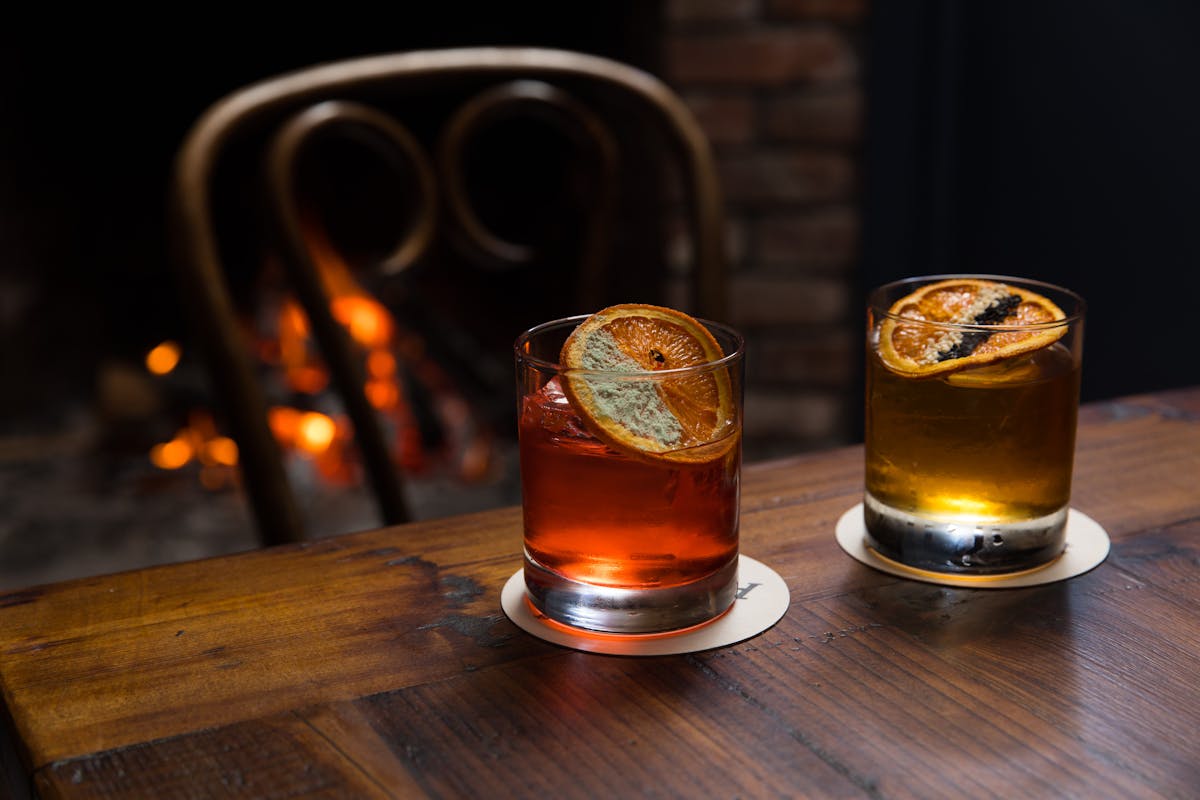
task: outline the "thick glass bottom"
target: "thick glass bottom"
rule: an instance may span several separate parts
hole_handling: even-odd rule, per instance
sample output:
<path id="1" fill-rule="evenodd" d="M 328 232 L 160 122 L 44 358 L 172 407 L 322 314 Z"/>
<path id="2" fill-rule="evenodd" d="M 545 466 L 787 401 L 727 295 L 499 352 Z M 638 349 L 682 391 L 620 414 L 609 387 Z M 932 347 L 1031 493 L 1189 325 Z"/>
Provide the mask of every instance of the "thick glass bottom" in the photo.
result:
<path id="1" fill-rule="evenodd" d="M 664 588 L 630 589 L 586 584 L 566 578 L 540 565 L 526 553 L 524 563 L 524 577 L 528 595 L 535 608 L 552 620 L 572 627 L 605 633 L 634 634 L 658 633 L 683 629 L 709 621 L 729 609 L 737 594 L 738 560 L 736 553 L 728 564 L 705 578 L 686 584 Z"/>
<path id="2" fill-rule="evenodd" d="M 868 491 L 864 499 L 864 518 L 868 544 L 884 556 L 903 565 L 936 572 L 985 575 L 1021 571 L 1045 564 L 1058 557 L 1063 552 L 1068 508 L 1040 518 L 1012 523 L 978 522 L 927 518 L 896 509 L 877 500 Z"/>

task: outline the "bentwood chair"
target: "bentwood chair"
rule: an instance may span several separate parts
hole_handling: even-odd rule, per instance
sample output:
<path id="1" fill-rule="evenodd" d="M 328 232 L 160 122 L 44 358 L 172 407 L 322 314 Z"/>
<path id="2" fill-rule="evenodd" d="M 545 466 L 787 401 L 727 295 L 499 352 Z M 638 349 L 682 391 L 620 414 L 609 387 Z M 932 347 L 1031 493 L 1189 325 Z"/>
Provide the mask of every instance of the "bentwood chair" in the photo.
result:
<path id="1" fill-rule="evenodd" d="M 467 333 L 474 324 L 500 326 L 503 342 L 542 319 L 522 315 L 583 313 L 614 301 L 666 302 L 662 287 L 673 279 L 663 254 L 673 207 L 690 243 L 690 266 L 681 282 L 688 294 L 668 298 L 705 317 L 723 317 L 725 296 L 721 197 L 709 147 L 694 118 L 669 87 L 645 72 L 603 58 L 557 50 L 526 48 L 474 48 L 405 52 L 319 65 L 250 85 L 218 101 L 195 123 L 178 152 L 171 190 L 172 237 L 180 284 L 226 423 L 239 448 L 243 481 L 264 545 L 303 539 L 302 514 L 267 419 L 267 398 L 244 332 L 247 300 L 266 262 L 280 263 L 289 289 L 297 296 L 352 424 L 361 460 L 384 525 L 409 519 L 402 480 L 376 414 L 364 395 L 362 358 L 330 311 L 328 281 L 320 273 L 314 248 L 332 243 L 384 294 L 398 282 L 402 318 L 461 311 L 448 329 Z M 333 189 L 337 177 L 378 190 L 378 203 Z M 345 242 L 366 230 L 375 243 L 356 250 Z M 450 265 L 473 258 L 481 264 L 475 272 L 453 271 Z M 655 252 L 631 249 L 641 230 Z M 377 216 L 390 238 L 382 246 L 378 229 Z M 510 366 L 503 378 L 512 389 Z"/>

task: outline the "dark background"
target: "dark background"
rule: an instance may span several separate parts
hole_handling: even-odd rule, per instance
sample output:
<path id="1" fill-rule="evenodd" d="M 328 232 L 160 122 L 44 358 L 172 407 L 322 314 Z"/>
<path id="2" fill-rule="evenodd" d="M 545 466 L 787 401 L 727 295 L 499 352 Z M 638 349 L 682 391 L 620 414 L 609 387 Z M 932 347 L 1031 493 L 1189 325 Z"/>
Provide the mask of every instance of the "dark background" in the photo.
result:
<path id="1" fill-rule="evenodd" d="M 215 6 L 166 26 L 161 20 L 124 21 L 114 15 L 13 12 L 0 36 L 0 338 L 0 430 L 60 425 L 57 408 L 94 391 L 97 364 L 112 358 L 138 361 L 148 349 L 166 338 L 188 339 L 168 260 L 164 207 L 172 160 L 189 127 L 210 104 L 251 82 L 325 61 L 409 49 L 496 44 L 558 47 L 600 54 L 656 72 L 661 34 L 661 3 L 630 0 L 584 4 L 544 2 L 506 4 L 451 0 L 435 4 L 385 6 L 349 3 L 311 15 L 291 11 L 280 19 L 242 8 L 235 14 Z"/>
<path id="2" fill-rule="evenodd" d="M 960 272 L 996 273 L 1038 278 L 1075 289 L 1089 303 L 1084 352 L 1084 400 L 1200 383 L 1194 308 L 1200 297 L 1200 232 L 1194 218 L 1200 207 L 1200 106 L 1196 99 L 1200 73 L 1200 4 L 1178 0 L 1059 2 L 939 2 L 873 2 L 867 86 L 867 143 L 864 162 L 864 232 L 861 289 L 908 275 Z"/>
<path id="3" fill-rule="evenodd" d="M 970 2 L 910 0 L 871 4 L 865 60 L 866 129 L 863 159 L 863 231 L 858 290 L 906 275 L 962 271 L 1005 273 L 1040 278 L 1072 287 L 1089 301 L 1084 377 L 1085 400 L 1200 383 L 1193 309 L 1200 298 L 1200 237 L 1190 217 L 1200 205 L 1200 108 L 1194 90 L 1200 75 L 1200 4 L 1178 0 L 1067 2 Z M 145 29 L 107 17 L 8 19 L 0 56 L 0 428 L 57 423 L 49 410 L 59 399 L 93 390 L 95 363 L 110 356 L 135 358 L 162 338 L 186 336 L 166 260 L 163 206 L 171 159 L 186 130 L 210 103 L 250 81 L 324 60 L 407 48 L 496 43 L 560 46 L 603 54 L 658 72 L 663 9 L 659 3 L 449 3 L 419 14 L 340 7 L 338 14 L 255 21 L 215 13 Z"/>

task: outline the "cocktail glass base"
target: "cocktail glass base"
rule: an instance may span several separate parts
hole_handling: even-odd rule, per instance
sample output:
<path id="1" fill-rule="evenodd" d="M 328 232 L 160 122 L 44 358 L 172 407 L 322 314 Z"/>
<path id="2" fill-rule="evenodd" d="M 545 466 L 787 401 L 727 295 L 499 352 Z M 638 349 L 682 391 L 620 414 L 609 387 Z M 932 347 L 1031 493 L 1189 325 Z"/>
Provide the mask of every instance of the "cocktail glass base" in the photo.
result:
<path id="1" fill-rule="evenodd" d="M 882 555 L 905 566 L 937 572 L 980 575 L 1005 574 L 1034 568 L 1052 561 L 1063 552 L 1068 511 L 1066 507 L 1040 518 L 1008 523 L 937 519 L 912 514 L 890 506 L 866 493 L 863 509 L 868 544 Z"/>
<path id="2" fill-rule="evenodd" d="M 728 611 L 707 622 L 685 629 L 658 633 L 634 634 L 599 633 L 566 626 L 550 620 L 531 605 L 526 587 L 523 568 L 516 570 L 504 585 L 501 594 L 501 609 L 513 624 L 532 636 L 557 645 L 585 652 L 634 657 L 647 657 L 693 653 L 736 644 L 753 638 L 768 630 L 780 620 L 790 606 L 790 593 L 784 578 L 765 564 L 741 553 L 738 558 L 738 589 L 735 601 Z"/>
<path id="3" fill-rule="evenodd" d="M 526 554 L 523 569 L 527 593 L 534 607 L 548 618 L 564 625 L 590 631 L 624 634 L 645 634 L 685 629 L 714 619 L 729 609 L 737 594 L 738 560 L 736 555 L 726 566 L 699 580 L 677 586 L 630 589 L 589 584 L 569 579 L 544 567 Z"/>
<path id="4" fill-rule="evenodd" d="M 1049 562 L 1033 568 L 1007 573 L 988 575 L 938 572 L 907 566 L 880 554 L 872 546 L 864 524 L 864 503 L 859 503 L 844 512 L 836 524 L 836 539 L 839 546 L 850 556 L 866 566 L 896 576 L 946 586 L 985 589 L 1006 589 L 1048 584 L 1082 575 L 1102 563 L 1110 552 L 1110 540 L 1104 528 L 1094 520 L 1076 509 L 1069 509 L 1065 533 L 1065 543 L 1061 555 Z"/>

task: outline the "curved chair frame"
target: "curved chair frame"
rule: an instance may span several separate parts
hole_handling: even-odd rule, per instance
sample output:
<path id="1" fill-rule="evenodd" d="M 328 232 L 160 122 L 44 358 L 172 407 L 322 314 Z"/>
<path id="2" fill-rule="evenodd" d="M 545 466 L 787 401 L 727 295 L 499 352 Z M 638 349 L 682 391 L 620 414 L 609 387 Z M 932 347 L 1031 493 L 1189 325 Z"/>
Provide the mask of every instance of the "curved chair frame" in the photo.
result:
<path id="1" fill-rule="evenodd" d="M 294 160 L 306 137 L 336 119 L 365 126 L 403 150 L 410 145 L 406 131 L 382 113 L 359 104 L 334 101 L 339 93 L 384 87 L 393 80 L 439 75 L 518 76 L 536 81 L 585 77 L 611 86 L 652 109 L 683 160 L 682 174 L 690 181 L 687 214 L 693 242 L 694 311 L 711 319 L 724 316 L 724 266 L 721 195 L 708 141 L 686 105 L 665 84 L 643 71 L 600 57 L 542 48 L 466 48 L 410 52 L 360 58 L 305 69 L 253 84 L 218 101 L 192 127 L 177 155 L 170 197 L 172 236 L 180 282 L 234 437 L 238 443 L 243 477 L 263 545 L 303 540 L 304 524 L 284 469 L 280 450 L 267 424 L 266 401 L 239 330 L 229 284 L 222 267 L 212 210 L 212 181 L 220 155 L 240 129 L 291 114 L 271 146 L 268 169 L 289 273 L 321 347 L 330 363 L 332 377 L 340 386 L 362 386 L 345 334 L 329 313 L 326 297 L 299 232 L 292 188 Z M 409 520 L 397 470 L 390 463 L 371 408 L 349 400 L 361 392 L 344 393 L 385 525 Z M 384 266 L 403 270 L 432 234 L 433 220 L 421 218 Z M 460 177 L 451 170 L 450 205 L 474 236 L 493 252 L 507 243 L 492 241 L 465 206 Z M 468 117 L 488 113 L 487 97 L 461 111 L 458 127 L 451 123 L 450 140 L 460 142 Z M 580 285 L 595 288 L 602 264 L 585 265 Z M 524 90 L 530 100 L 547 99 L 544 84 L 528 84 Z M 583 124 L 602 154 L 607 145 L 585 116 Z M 419 182 L 433 181 L 416 158 Z"/>

